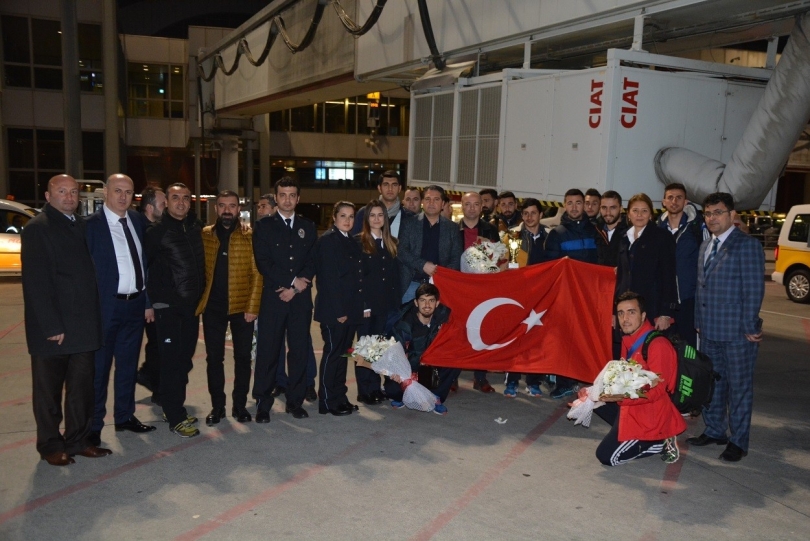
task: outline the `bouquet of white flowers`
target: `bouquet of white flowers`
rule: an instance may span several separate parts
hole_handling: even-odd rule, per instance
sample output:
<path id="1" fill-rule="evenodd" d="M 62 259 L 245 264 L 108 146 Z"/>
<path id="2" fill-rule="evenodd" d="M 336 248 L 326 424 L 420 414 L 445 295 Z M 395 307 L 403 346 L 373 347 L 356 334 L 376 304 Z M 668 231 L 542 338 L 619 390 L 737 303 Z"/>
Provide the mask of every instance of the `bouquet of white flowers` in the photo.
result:
<path id="1" fill-rule="evenodd" d="M 402 345 L 394 339 L 387 339 L 379 335 L 362 336 L 346 356 L 353 358 L 362 359 L 368 362 L 372 371 L 385 376 L 396 376 L 403 390 L 403 397 L 402 401 L 407 408 L 426 412 L 434 410 L 437 400 L 436 395 L 417 381 Z"/>
<path id="2" fill-rule="evenodd" d="M 634 399 L 646 397 L 645 392 L 661 382 L 656 373 L 643 369 L 637 361 L 613 360 L 608 362 L 595 380 L 593 386 L 586 388 L 585 396 L 581 396 L 573 402 L 567 417 L 588 428 L 591 419 L 593 410 L 607 402 L 616 402 L 627 398 Z"/>
<path id="3" fill-rule="evenodd" d="M 483 274 L 486 273 L 495 273 L 499 271 L 499 262 L 507 260 L 506 254 L 507 248 L 502 242 L 480 241 L 472 245 L 463 252 L 461 259 L 461 271 L 467 273 Z"/>

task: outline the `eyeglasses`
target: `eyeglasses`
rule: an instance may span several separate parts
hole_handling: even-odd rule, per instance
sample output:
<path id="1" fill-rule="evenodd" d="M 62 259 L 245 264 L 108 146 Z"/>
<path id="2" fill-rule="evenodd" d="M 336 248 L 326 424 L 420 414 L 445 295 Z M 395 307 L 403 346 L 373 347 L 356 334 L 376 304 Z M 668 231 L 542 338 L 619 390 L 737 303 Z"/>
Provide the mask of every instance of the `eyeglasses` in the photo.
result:
<path id="1" fill-rule="evenodd" d="M 731 211 L 728 210 L 714 210 L 716 211 L 706 212 L 705 211 L 704 216 L 707 218 L 713 217 L 718 218 L 722 216 L 722 215 Z"/>

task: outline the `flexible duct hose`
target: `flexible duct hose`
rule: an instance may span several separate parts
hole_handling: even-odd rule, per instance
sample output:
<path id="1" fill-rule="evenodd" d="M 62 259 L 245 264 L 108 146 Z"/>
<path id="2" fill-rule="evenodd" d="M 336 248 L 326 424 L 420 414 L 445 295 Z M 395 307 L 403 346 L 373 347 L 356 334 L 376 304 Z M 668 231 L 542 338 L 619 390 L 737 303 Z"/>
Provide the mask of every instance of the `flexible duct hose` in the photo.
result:
<path id="1" fill-rule="evenodd" d="M 679 182 L 685 185 L 692 200 L 701 201 L 709 194 L 718 191 L 732 193 L 737 208 L 749 209 L 758 208 L 777 179 L 797 140 L 810 118 L 810 38 L 808 31 L 810 11 L 798 16 L 787 44 L 759 103 L 727 165 L 689 150 L 680 148 L 666 148 L 659 151 L 655 158 L 655 167 L 659 180 L 664 183 Z"/>
<path id="2" fill-rule="evenodd" d="M 430 15 L 427 5 L 426 0 L 418 0 L 418 5 L 423 31 L 431 53 L 431 57 L 437 69 L 441 71 L 445 68 L 446 62 L 438 50 L 430 19 Z"/>

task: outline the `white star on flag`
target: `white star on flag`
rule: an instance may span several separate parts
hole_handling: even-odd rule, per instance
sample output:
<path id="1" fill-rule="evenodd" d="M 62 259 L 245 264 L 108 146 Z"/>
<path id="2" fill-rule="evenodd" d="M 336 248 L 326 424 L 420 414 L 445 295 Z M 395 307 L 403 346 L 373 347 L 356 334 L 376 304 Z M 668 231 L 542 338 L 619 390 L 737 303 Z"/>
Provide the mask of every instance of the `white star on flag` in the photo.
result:
<path id="1" fill-rule="evenodd" d="M 541 326 L 543 325 L 541 319 L 547 310 L 544 310 L 538 313 L 532 308 L 530 315 L 521 323 L 527 324 L 526 334 L 533 327 L 538 325 Z"/>

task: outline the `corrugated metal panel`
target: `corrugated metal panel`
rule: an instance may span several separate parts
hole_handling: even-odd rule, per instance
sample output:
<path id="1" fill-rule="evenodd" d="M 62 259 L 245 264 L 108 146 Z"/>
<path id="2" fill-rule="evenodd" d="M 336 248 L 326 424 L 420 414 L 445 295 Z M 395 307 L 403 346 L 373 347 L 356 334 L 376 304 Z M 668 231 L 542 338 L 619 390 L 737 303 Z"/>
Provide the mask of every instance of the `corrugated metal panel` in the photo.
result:
<path id="1" fill-rule="evenodd" d="M 479 137 L 476 161 L 477 166 L 476 185 L 489 187 L 497 185 L 498 156 L 502 86 L 496 86 L 482 89 L 480 93 L 479 124 Z"/>
<path id="2" fill-rule="evenodd" d="M 431 158 L 431 173 L 429 181 L 433 182 L 450 183 L 450 176 L 452 148 L 452 138 L 454 94 L 442 94 L 434 97 L 433 120 L 433 140 Z"/>
<path id="3" fill-rule="evenodd" d="M 414 146 L 413 159 L 413 163 L 409 164 L 412 171 L 413 180 L 428 181 L 430 176 L 431 129 L 432 122 L 433 96 L 424 96 L 414 98 L 415 116 L 415 121 L 413 141 Z"/>
<path id="4" fill-rule="evenodd" d="M 456 182 L 463 184 L 474 184 L 476 172 L 476 156 L 477 138 L 479 90 L 467 90 L 459 92 L 460 105 L 459 110 L 459 128 L 458 151 Z"/>

